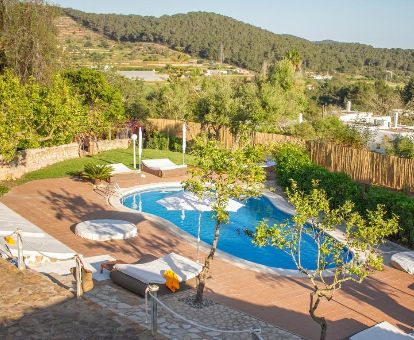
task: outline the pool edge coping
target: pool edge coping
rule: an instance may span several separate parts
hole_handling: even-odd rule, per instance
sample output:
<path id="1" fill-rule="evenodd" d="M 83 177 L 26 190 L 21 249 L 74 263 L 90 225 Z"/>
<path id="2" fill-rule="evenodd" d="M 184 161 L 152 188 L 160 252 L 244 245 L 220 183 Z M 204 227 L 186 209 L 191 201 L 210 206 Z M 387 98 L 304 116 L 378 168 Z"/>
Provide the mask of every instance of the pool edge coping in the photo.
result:
<path id="1" fill-rule="evenodd" d="M 174 235 L 183 239 L 196 248 L 197 244 L 196 237 L 175 225 L 175 224 L 159 216 L 144 212 L 140 212 L 134 209 L 125 206 L 120 202 L 124 197 L 137 192 L 146 190 L 166 188 L 173 188 L 182 187 L 182 182 L 157 182 L 159 183 L 144 184 L 126 188 L 121 188 L 121 195 L 111 195 L 108 199 L 108 203 L 113 207 L 121 211 L 132 213 L 140 215 L 147 220 L 155 223 Z M 299 277 L 306 277 L 296 269 L 287 269 L 271 267 L 246 260 L 216 248 L 216 254 L 219 258 L 239 267 L 243 269 L 249 269 L 260 273 L 280 276 Z M 273 206 L 281 211 L 290 215 L 296 214 L 294 208 L 280 195 L 265 189 L 263 196 L 267 197 Z M 211 245 L 201 240 L 200 241 L 200 250 L 206 252 L 210 250 Z M 333 276 L 332 271 L 326 269 L 326 276 Z M 278 204 L 282 204 L 280 208 Z"/>

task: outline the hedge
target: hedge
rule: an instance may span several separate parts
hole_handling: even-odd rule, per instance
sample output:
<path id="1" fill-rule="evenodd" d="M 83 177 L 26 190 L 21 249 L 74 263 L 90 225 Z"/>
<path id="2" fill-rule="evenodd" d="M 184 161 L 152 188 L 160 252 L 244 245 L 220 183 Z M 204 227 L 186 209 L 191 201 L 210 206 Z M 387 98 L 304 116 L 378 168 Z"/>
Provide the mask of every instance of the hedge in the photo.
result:
<path id="1" fill-rule="evenodd" d="M 278 183 L 285 188 L 290 186 L 291 179 L 295 180 L 298 184 L 299 188 L 305 192 L 309 192 L 312 187 L 312 179 L 318 180 L 320 187 L 324 189 L 331 200 L 332 207 L 337 207 L 348 200 L 354 202 L 357 210 L 364 215 L 368 209 L 372 210 L 379 204 L 383 204 L 386 210 L 389 215 L 396 214 L 399 218 L 400 232 L 392 238 L 399 242 L 414 246 L 414 199 L 401 192 L 395 192 L 385 188 L 373 186 L 365 186 L 355 182 L 345 173 L 330 172 L 324 168 L 313 163 L 312 162 L 305 148 L 297 145 L 285 143 L 278 145 L 274 152 L 275 161 L 277 162 L 276 170 Z"/>

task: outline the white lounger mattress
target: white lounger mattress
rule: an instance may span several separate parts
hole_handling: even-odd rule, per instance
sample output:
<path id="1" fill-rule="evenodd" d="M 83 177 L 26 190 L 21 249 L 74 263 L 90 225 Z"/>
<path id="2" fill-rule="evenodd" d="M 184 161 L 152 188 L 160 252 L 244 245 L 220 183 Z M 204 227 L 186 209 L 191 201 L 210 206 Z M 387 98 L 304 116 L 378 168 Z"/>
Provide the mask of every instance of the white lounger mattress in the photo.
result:
<path id="1" fill-rule="evenodd" d="M 180 168 L 185 168 L 188 166 L 186 165 L 177 165 L 168 159 L 152 159 L 148 160 L 143 160 L 142 162 L 145 166 L 154 170 L 172 170 Z"/>
<path id="2" fill-rule="evenodd" d="M 391 258 L 391 262 L 392 266 L 396 268 L 404 271 L 410 274 L 414 274 L 414 251 L 408 251 L 406 252 L 401 252 L 394 254 Z"/>
<path id="3" fill-rule="evenodd" d="M 371 339 L 378 340 L 405 340 L 414 339 L 414 336 L 407 334 L 403 332 L 399 329 L 391 324 L 387 322 L 382 322 L 354 335 L 349 338 L 351 340 L 373 340 Z"/>
<path id="4" fill-rule="evenodd" d="M 161 258 L 147 263 L 139 264 L 117 264 L 113 267 L 119 271 L 147 284 L 151 283 L 160 284 L 165 284 L 166 281 L 163 275 L 165 271 L 170 269 L 176 273 L 180 282 L 189 280 L 197 276 L 202 271 L 202 265 L 183 256 L 173 253 L 171 253 Z"/>

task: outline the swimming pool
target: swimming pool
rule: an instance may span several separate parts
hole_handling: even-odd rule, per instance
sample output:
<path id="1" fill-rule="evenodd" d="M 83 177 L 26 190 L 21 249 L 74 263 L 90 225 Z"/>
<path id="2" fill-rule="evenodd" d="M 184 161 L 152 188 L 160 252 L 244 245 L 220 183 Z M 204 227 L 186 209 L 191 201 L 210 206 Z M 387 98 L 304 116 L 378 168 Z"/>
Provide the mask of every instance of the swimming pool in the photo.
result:
<path id="1" fill-rule="evenodd" d="M 242 207 L 236 212 L 230 212 L 230 222 L 221 226 L 218 249 L 237 257 L 249 261 L 270 267 L 284 269 L 296 269 L 294 262 L 290 256 L 281 250 L 270 247 L 258 247 L 253 244 L 251 239 L 244 232 L 246 227 L 253 231 L 260 222 L 264 220 L 270 225 L 277 223 L 283 223 L 292 217 L 275 207 L 267 197 L 263 196 L 257 198 L 251 198 L 244 202 Z M 122 198 L 122 204 L 129 208 L 161 217 L 197 238 L 199 216 L 201 220 L 200 239 L 206 243 L 211 244 L 214 236 L 215 224 L 213 213 L 209 211 L 200 212 L 195 210 L 169 210 L 157 202 L 184 189 L 178 187 L 174 188 L 167 187 L 160 189 L 150 189 L 130 194 Z M 305 235 L 302 240 L 301 249 L 302 266 L 310 270 L 316 268 L 316 258 L 317 250 L 315 241 L 309 236 Z"/>

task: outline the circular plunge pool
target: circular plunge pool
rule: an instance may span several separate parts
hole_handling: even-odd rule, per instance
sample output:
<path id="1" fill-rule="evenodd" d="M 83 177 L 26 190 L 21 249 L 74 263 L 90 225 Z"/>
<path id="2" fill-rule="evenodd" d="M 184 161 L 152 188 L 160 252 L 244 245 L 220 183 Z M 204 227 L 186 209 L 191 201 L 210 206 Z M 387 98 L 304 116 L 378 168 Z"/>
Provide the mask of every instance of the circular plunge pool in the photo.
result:
<path id="1" fill-rule="evenodd" d="M 291 216 L 275 207 L 267 197 L 262 196 L 258 198 L 251 198 L 243 202 L 243 206 L 235 212 L 230 212 L 230 223 L 221 226 L 218 248 L 222 251 L 245 260 L 270 267 L 282 269 L 297 269 L 290 255 L 283 251 L 270 246 L 264 247 L 255 246 L 243 230 L 247 229 L 253 230 L 263 219 L 269 226 L 278 223 L 284 223 L 291 220 Z M 201 218 L 200 239 L 211 245 L 215 229 L 215 221 L 212 211 L 182 210 L 169 210 L 163 205 L 156 202 L 176 194 L 184 189 L 178 187 L 174 188 L 166 187 L 135 192 L 122 198 L 122 204 L 127 207 L 138 211 L 158 216 L 174 224 L 174 225 L 197 238 L 199 217 Z M 316 268 L 317 247 L 313 237 L 306 235 L 302 238 L 301 249 L 301 259 L 303 267 L 311 270 Z M 350 252 L 346 252 L 344 248 L 344 256 L 350 256 Z"/>

